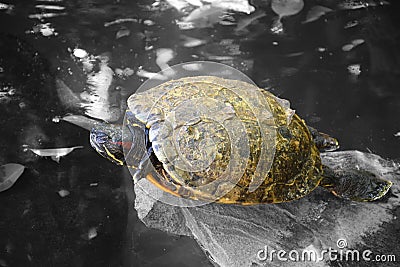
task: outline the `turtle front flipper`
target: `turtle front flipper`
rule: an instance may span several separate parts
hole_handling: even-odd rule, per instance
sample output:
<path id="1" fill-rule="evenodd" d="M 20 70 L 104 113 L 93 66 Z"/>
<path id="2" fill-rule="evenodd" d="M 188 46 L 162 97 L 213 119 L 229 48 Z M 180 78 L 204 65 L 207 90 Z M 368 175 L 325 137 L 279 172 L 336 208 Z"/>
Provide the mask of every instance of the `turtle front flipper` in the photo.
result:
<path id="1" fill-rule="evenodd" d="M 336 170 L 332 169 L 326 166 L 323 166 L 324 172 L 324 177 L 320 184 L 335 195 L 342 198 L 350 200 L 363 202 L 368 201 L 373 201 L 382 198 L 389 190 L 392 184 L 390 181 L 380 178 L 373 173 L 365 170 L 352 169 L 342 170 L 344 169 Z"/>
<path id="2" fill-rule="evenodd" d="M 308 128 L 312 136 L 314 142 L 320 152 L 327 152 L 336 150 L 339 148 L 339 144 L 337 140 L 327 134 L 320 132 L 314 128 L 309 126 L 308 127 Z"/>

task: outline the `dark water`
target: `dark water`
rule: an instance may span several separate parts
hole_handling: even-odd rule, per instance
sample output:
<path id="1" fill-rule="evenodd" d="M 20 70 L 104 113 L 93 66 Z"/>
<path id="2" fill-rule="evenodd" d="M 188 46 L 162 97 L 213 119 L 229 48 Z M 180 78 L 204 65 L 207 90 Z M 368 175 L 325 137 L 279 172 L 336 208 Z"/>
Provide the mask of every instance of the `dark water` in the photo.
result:
<path id="1" fill-rule="evenodd" d="M 56 123 L 51 119 L 69 113 L 78 114 L 83 112 L 56 90 L 56 79 L 61 79 L 76 95 L 86 90 L 87 77 L 78 60 L 70 53 L 75 48 L 82 48 L 91 55 L 102 55 L 108 58 L 108 64 L 117 74 L 117 69 L 132 69 L 134 74 L 121 77 L 115 74 L 111 86 L 118 96 L 113 100 L 119 105 L 147 79 L 136 74 L 140 69 L 157 73 L 160 69 L 156 62 L 158 49 L 165 48 L 174 53 L 169 65 L 195 60 L 209 60 L 224 63 L 243 71 L 259 85 L 290 101 L 296 112 L 312 126 L 337 137 L 343 149 L 354 149 L 372 152 L 386 158 L 399 159 L 400 137 L 394 135 L 400 131 L 400 60 L 399 4 L 392 0 L 387 6 L 371 1 L 368 7 L 356 9 L 337 9 L 341 1 L 307 1 L 302 11 L 295 15 L 283 19 L 284 31 L 281 35 L 270 31 L 276 16 L 271 9 L 269 1 L 253 1 L 256 11 L 266 14 L 239 32 L 236 25 L 224 25 L 211 19 L 199 22 L 194 29 L 181 30 L 175 22 L 196 7 L 189 6 L 179 12 L 164 1 L 62 1 L 57 2 L 33 1 L 6 2 L 14 8 L 0 10 L 1 123 L 0 164 L 17 162 L 28 168 L 12 188 L 0 194 L 0 266 L 212 266 L 195 241 L 186 237 L 179 237 L 146 228 L 139 220 L 132 208 L 133 195 L 129 173 L 102 158 L 90 148 L 87 131 L 64 122 Z M 61 159 L 60 163 L 36 155 L 26 148 L 72 147 L 80 145 L 84 147 Z M 332 9 L 328 14 L 312 22 L 303 24 L 309 10 L 316 5 L 323 5 Z M 243 21 L 248 15 L 233 11 L 227 21 Z M 49 35 L 41 33 L 38 25 L 47 23 L 56 30 Z M 57 13 L 54 17 L 39 20 L 33 15 L 43 13 Z M 192 37 L 201 40 L 202 44 L 191 48 L 188 42 Z M 364 41 L 349 51 L 344 46 L 360 39 Z M 63 10 L 40 9 L 37 5 L 61 6 Z M 60 190 L 67 190 L 70 194 L 64 198 L 59 195 Z M 126 22 L 110 23 L 116 20 L 127 18 Z"/>

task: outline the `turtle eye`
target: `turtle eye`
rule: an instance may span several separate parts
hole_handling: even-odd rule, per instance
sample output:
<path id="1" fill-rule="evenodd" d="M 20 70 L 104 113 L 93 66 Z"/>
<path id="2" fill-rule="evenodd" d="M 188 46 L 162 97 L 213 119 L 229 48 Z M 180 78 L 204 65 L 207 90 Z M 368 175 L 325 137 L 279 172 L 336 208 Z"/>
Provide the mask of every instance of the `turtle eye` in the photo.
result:
<path id="1" fill-rule="evenodd" d="M 96 130 L 92 130 L 91 137 L 92 140 L 96 140 L 94 141 L 98 144 L 105 144 L 108 140 L 109 138 L 107 134 L 101 131 Z"/>
<path id="2" fill-rule="evenodd" d="M 108 142 L 109 138 L 108 135 L 102 132 L 99 132 L 97 136 L 96 137 L 97 142 L 100 144 L 106 144 L 104 143 Z"/>

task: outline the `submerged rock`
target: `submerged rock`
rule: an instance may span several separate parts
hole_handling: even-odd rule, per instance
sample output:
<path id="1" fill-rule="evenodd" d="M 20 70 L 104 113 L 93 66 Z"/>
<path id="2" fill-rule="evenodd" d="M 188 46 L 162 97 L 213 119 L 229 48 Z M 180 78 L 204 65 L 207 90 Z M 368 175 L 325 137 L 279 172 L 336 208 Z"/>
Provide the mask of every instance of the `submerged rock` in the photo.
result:
<path id="1" fill-rule="evenodd" d="M 400 199 L 393 196 L 399 194 L 400 173 L 398 164 L 391 161 L 387 161 L 376 155 L 357 151 L 339 151 L 320 154 L 324 163 L 332 168 L 363 168 L 392 181 L 393 185 L 390 193 L 382 200 L 372 203 L 347 201 L 336 197 L 322 188 L 318 188 L 309 195 L 299 200 L 286 203 L 249 206 L 226 205 L 214 203 L 196 207 L 183 207 L 171 206 L 157 200 L 163 193 L 144 178 L 135 185 L 136 198 L 135 207 L 141 220 L 149 227 L 156 228 L 170 233 L 193 236 L 217 266 L 256 266 L 260 265 L 277 266 L 328 266 L 328 254 L 319 262 L 311 261 L 278 261 L 276 252 L 273 258 L 264 252 L 275 250 L 285 250 L 288 254 L 292 250 L 297 250 L 300 258 L 303 250 L 313 250 L 319 255 L 323 249 L 355 249 L 366 245 L 374 254 L 391 252 L 392 247 L 389 243 L 384 246 L 389 251 L 374 251 L 375 244 L 380 244 L 380 250 L 387 232 L 383 231 L 385 223 L 394 224 L 397 219 L 394 215 L 394 210 L 400 206 Z M 290 255 L 296 257 L 295 252 Z M 284 257 L 289 258 L 287 253 Z"/>

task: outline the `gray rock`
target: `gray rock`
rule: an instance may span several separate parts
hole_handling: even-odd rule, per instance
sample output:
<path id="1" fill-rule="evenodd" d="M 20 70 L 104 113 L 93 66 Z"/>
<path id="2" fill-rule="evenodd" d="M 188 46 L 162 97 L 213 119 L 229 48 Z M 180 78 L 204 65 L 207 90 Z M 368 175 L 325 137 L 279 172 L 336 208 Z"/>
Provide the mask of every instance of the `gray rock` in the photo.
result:
<path id="1" fill-rule="evenodd" d="M 276 253 L 270 258 L 259 260 L 266 255 L 263 251 L 284 250 L 288 253 L 283 257 L 296 257 L 296 253 L 290 250 L 296 250 L 301 258 L 303 250 L 313 251 L 320 254 L 323 249 L 338 249 L 338 240 L 345 240 L 347 248 L 352 249 L 366 245 L 363 237 L 376 233 L 382 228 L 382 224 L 392 222 L 395 218 L 392 211 L 400 205 L 400 198 L 390 197 L 385 201 L 370 203 L 352 202 L 337 198 L 323 188 L 318 188 L 309 195 L 299 200 L 287 203 L 251 206 L 226 205 L 213 203 L 197 207 L 179 207 L 166 204 L 157 200 L 164 193 L 146 180 L 142 178 L 135 187 L 136 196 L 135 207 L 141 220 L 149 227 L 156 228 L 170 233 L 193 236 L 203 249 L 206 250 L 216 265 L 225 266 L 256 266 L 260 265 L 277 266 L 328 266 L 328 255 L 321 261 L 303 261 L 299 262 L 278 260 Z M 357 151 L 326 152 L 321 155 L 324 164 L 334 168 L 343 168 L 356 167 L 363 168 L 382 176 L 393 182 L 392 194 L 398 195 L 400 190 L 399 186 L 400 178 L 399 165 L 391 161 L 387 161 L 376 155 Z"/>

